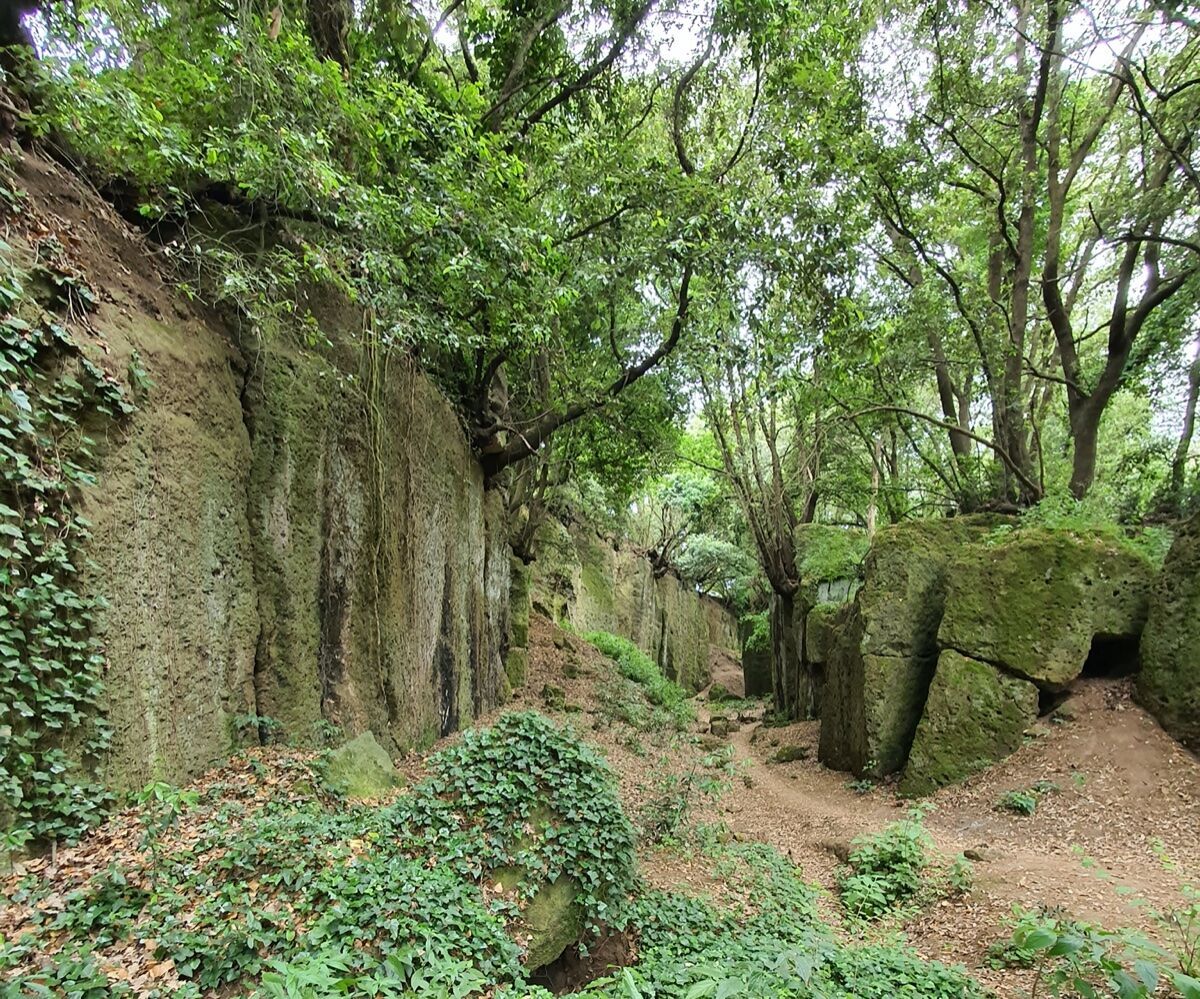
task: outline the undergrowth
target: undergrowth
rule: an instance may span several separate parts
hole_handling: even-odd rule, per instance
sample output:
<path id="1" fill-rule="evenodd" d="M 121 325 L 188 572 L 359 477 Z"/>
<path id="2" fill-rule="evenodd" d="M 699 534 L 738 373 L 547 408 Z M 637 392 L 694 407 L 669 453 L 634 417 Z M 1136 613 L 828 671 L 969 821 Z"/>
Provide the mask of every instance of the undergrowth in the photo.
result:
<path id="1" fill-rule="evenodd" d="M 652 704 L 667 711 L 676 727 L 683 728 L 694 719 L 694 710 L 689 702 L 689 695 L 681 686 L 665 677 L 657 665 L 630 640 L 606 632 L 594 631 L 584 635 L 585 639 L 605 655 L 615 661 L 622 676 L 638 684 L 642 689 L 647 700 Z"/>
<path id="2" fill-rule="evenodd" d="M 26 267 L 8 244 L 0 242 L 0 432 L 0 828 L 21 830 L 4 836 L 5 855 L 29 839 L 45 843 L 70 842 L 100 818 L 112 799 L 95 777 L 112 733 L 101 709 L 106 661 L 97 626 L 105 603 L 84 581 L 89 523 L 76 509 L 80 490 L 95 484 L 95 440 L 135 409 L 122 385 L 86 355 L 72 330 L 95 305 L 96 298 L 54 236 L 43 236 L 33 248 L 35 259 Z"/>
<path id="3" fill-rule="evenodd" d="M 927 808 L 913 808 L 904 820 L 891 824 L 879 833 L 857 838 L 838 882 L 840 896 L 847 913 L 855 919 L 877 920 L 894 913 L 912 910 L 946 894 L 963 893 L 970 889 L 972 877 L 971 865 L 962 857 L 955 858 L 949 865 L 941 864 L 934 855 L 932 840 L 922 823 Z"/>

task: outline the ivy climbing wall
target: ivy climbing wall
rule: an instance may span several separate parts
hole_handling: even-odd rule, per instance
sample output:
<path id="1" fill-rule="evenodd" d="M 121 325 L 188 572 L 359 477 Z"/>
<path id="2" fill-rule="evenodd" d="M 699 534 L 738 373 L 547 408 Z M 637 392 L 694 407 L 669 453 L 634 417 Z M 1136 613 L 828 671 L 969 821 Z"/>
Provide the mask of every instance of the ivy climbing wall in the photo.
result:
<path id="1" fill-rule="evenodd" d="M 4 362 L 27 365 L 22 384 L 53 383 L 60 370 L 71 376 L 81 399 L 64 427 L 48 414 L 42 440 L 25 447 L 31 469 L 54 470 L 58 533 L 70 524 L 73 548 L 57 550 L 67 565 L 42 603 L 53 608 L 56 593 L 70 593 L 80 644 L 58 679 L 46 649 L 33 666 L 45 704 L 30 695 L 28 729 L 45 728 L 50 683 L 64 684 L 77 732 L 96 718 L 95 734 L 49 741 L 37 759 L 54 765 L 58 800 L 78 799 L 93 775 L 110 788 L 140 787 L 152 779 L 183 781 L 245 742 L 292 738 L 318 740 L 336 726 L 350 733 L 370 728 L 389 750 L 431 742 L 495 705 L 503 695 L 510 557 L 497 494 L 488 492 L 452 409 L 422 375 L 401 361 L 385 362 L 360 314 L 314 292 L 309 306 L 320 328 L 263 334 L 246 323 L 233 326 L 190 302 L 139 237 L 78 181 L 45 161 L 27 157 L 14 165 L 6 254 L 14 299 L 29 300 L 38 317 L 35 338 L 8 331 Z M 36 525 L 37 495 L 19 483 L 4 491 L 13 532 Z M 38 778 L 17 774 L 6 788 L 0 826 L 9 824 Z M 26 275 L 53 250 L 54 265 L 35 272 L 53 286 L 33 302 Z M 37 569 L 32 556 L 15 567 L 14 595 Z M 65 474 L 59 464 L 68 442 L 79 460 Z M 30 409 L 56 413 L 50 389 Z M 15 394 L 5 401 L 4 414 L 18 420 Z M 23 646 L 12 662 L 30 663 Z M 5 760 L 20 748 L 7 739 Z"/>

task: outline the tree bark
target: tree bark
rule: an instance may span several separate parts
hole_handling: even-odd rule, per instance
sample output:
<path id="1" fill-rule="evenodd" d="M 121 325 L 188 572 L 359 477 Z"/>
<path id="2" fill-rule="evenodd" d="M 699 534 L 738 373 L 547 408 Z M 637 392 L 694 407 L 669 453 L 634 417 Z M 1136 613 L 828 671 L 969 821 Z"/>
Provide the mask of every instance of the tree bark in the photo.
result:
<path id="1" fill-rule="evenodd" d="M 347 45 L 352 16 L 350 0 L 307 0 L 307 20 L 309 34 L 317 54 L 322 58 L 333 60 L 344 68 L 349 67 L 350 59 Z"/>
<path id="2" fill-rule="evenodd" d="M 1198 395 L 1200 395 L 1200 349 L 1189 370 L 1189 385 L 1182 429 L 1172 462 L 1170 482 L 1170 498 L 1176 512 L 1182 513 L 1186 480 L 1187 465 L 1194 433 Z"/>

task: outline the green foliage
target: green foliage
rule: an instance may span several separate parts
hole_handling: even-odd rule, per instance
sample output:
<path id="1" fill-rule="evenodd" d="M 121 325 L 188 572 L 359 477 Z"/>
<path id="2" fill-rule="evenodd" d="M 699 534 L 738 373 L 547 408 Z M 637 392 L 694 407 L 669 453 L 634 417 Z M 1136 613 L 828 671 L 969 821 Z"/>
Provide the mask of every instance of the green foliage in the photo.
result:
<path id="1" fill-rule="evenodd" d="M 1161 566 L 1172 541 L 1170 533 L 1162 527 L 1145 527 L 1126 529 L 1115 522 L 1111 514 L 1100 511 L 1096 499 L 1080 501 L 1065 495 L 1054 495 L 1047 498 L 1022 513 L 1021 522 L 1025 525 L 1102 537 L 1138 554 L 1156 566 Z"/>
<path id="2" fill-rule="evenodd" d="M 622 675 L 640 685 L 651 703 L 666 709 L 681 719 L 688 719 L 693 715 L 687 692 L 677 684 L 665 678 L 657 665 L 630 640 L 606 632 L 594 631 L 583 636 L 601 652 L 615 661 Z"/>
<path id="3" fill-rule="evenodd" d="M 723 910 L 706 902 L 675 893 L 646 892 L 632 905 L 628 925 L 637 932 L 642 945 L 637 965 L 587 988 L 586 995 L 631 997 L 643 995 L 674 999 L 742 995 L 756 997 L 803 997 L 809 999 L 981 999 L 983 992 L 962 971 L 923 961 L 903 946 L 840 947 L 818 919 L 814 891 L 800 880 L 789 861 L 765 846 L 733 844 L 713 850 L 716 873 L 737 898 L 746 899 L 747 911 Z"/>
<path id="4" fill-rule="evenodd" d="M 643 840 L 652 844 L 660 844 L 678 839 L 692 812 L 698 806 L 716 801 L 727 788 L 736 769 L 732 759 L 732 747 L 726 747 L 703 757 L 691 768 L 681 773 L 671 772 L 666 758 L 660 763 L 659 774 L 648 789 L 643 806 L 638 816 L 638 827 Z"/>
<path id="5" fill-rule="evenodd" d="M 1039 802 L 1045 795 L 1054 793 L 1059 790 L 1057 785 L 1049 781 L 1039 781 L 1027 789 L 1017 789 L 1006 792 L 998 801 L 996 807 L 1000 810 L 1028 817 L 1035 812 Z"/>
<path id="6" fill-rule="evenodd" d="M 744 614 L 740 620 L 743 626 L 749 622 L 751 628 L 744 644 L 744 651 L 756 653 L 764 653 L 770 650 L 770 631 L 769 614 L 766 610 L 752 614 Z"/>
<path id="7" fill-rule="evenodd" d="M 89 524 L 74 508 L 80 489 L 95 484 L 94 433 L 133 410 L 119 384 L 85 355 L 63 321 L 90 308 L 94 299 L 52 239 L 39 245 L 37 275 L 23 273 L 11 260 L 11 248 L 0 243 L 0 381 L 6 388 L 0 400 L 0 801 L 16 822 L 37 841 L 72 840 L 100 817 L 112 798 L 91 776 L 110 743 L 110 730 L 101 712 L 105 657 L 96 629 L 104 601 L 80 587 Z M 42 297 L 57 313 L 43 311 L 32 298 L 31 283 L 37 279 L 51 287 Z"/>
<path id="8" fill-rule="evenodd" d="M 230 782 L 211 785 L 203 796 L 155 783 L 139 796 L 145 863 L 110 870 L 68 889 L 47 877 L 27 877 L 13 901 L 31 904 L 61 890 L 66 905 L 33 911 L 32 927 L 5 952 L 11 988 L 38 981 L 33 959 L 54 956 L 59 980 L 87 965 L 74 951 L 139 936 L 154 941 L 156 960 L 171 960 L 183 981 L 207 992 L 261 979 L 262 995 L 407 994 L 462 996 L 483 986 L 525 981 L 512 929 L 541 885 L 569 877 L 578 885 L 577 902 L 590 925 L 617 920 L 634 883 L 633 829 L 621 811 L 608 765 L 572 733 L 533 713 L 504 715 L 492 729 L 467 732 L 459 743 L 429 759 L 429 777 L 385 808 L 345 807 L 336 799 L 313 798 L 314 763 L 285 757 L 271 767 L 252 757 L 235 763 Z M 497 894 L 492 887 L 500 868 L 522 872 L 514 891 Z"/>
<path id="9" fill-rule="evenodd" d="M 922 888 L 932 842 L 921 821 L 923 812 L 915 809 L 907 819 L 890 825 L 880 833 L 856 839 L 848 859 L 848 868 L 839 876 L 839 892 L 847 912 L 854 917 L 869 920 L 878 919 L 902 907 L 913 904 Z"/>
<path id="10" fill-rule="evenodd" d="M 797 561 L 801 580 L 806 584 L 857 577 L 871 541 L 865 531 L 839 528 L 815 524 L 804 528 L 797 541 Z"/>
<path id="11" fill-rule="evenodd" d="M 1175 955 L 1138 934 L 1128 930 L 1111 931 L 1053 914 L 1027 913 L 1020 917 L 1012 935 L 1013 953 L 1020 961 L 1028 960 L 1036 970 L 1032 994 L 1075 995 L 1087 998 L 1109 995 L 1125 999 L 1143 999 L 1158 994 L 1161 985 L 1184 999 L 1200 999 L 1200 979 L 1182 970 Z"/>

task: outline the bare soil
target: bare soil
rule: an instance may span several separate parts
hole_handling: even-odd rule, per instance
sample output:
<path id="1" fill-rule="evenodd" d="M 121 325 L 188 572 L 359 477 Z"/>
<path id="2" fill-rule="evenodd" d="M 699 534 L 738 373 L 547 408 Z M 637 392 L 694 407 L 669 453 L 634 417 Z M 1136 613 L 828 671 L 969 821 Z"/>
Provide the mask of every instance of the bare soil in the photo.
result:
<path id="1" fill-rule="evenodd" d="M 1133 702 L 1128 679 L 1083 679 L 1054 717 L 1042 720 L 1019 751 L 982 774 L 928 798 L 934 808 L 924 822 L 946 858 L 965 852 L 974 857 L 975 887 L 965 898 L 942 901 L 902 925 L 907 938 L 923 956 L 966 965 L 979 980 L 1002 996 L 1029 996 L 1030 972 L 988 967 L 988 946 L 1007 937 L 1013 907 L 1053 909 L 1111 929 L 1127 926 L 1150 930 L 1144 906 L 1167 907 L 1181 903 L 1179 884 L 1200 882 L 1200 761 L 1167 736 L 1150 716 Z M 708 818 L 720 817 L 737 839 L 770 842 L 800 867 L 806 879 L 831 893 L 821 906 L 837 920 L 836 875 L 854 840 L 903 817 L 913 803 L 897 796 L 891 782 L 856 791 L 848 774 L 829 770 L 817 762 L 818 721 L 771 728 L 751 717 L 728 736 L 739 774 Z M 596 694 L 612 665 L 585 643 L 536 617 L 531 626 L 530 680 L 516 703 L 546 711 L 539 694 L 545 683 L 561 685 L 584 737 L 601 746 L 618 774 L 627 810 L 634 817 L 652 792 L 650 774 L 683 773 L 693 766 L 703 748 L 682 743 L 633 752 L 620 740 L 621 725 L 605 726 Z M 673 850 L 648 850 L 642 858 L 643 874 L 655 885 L 720 896 L 722 889 L 704 856 Z M 1028 789 L 1041 780 L 1058 788 L 1043 795 L 1033 816 L 1018 816 L 995 807 L 1006 791 Z M 734 691 L 733 657 L 716 653 L 713 680 Z M 806 758 L 788 763 L 772 762 L 781 747 L 806 747 Z M 702 694 L 697 729 L 706 732 L 713 712 Z M 583 666 L 576 680 L 563 678 L 563 667 L 571 661 Z M 1175 862 L 1175 870 L 1166 869 L 1155 847 Z"/>

